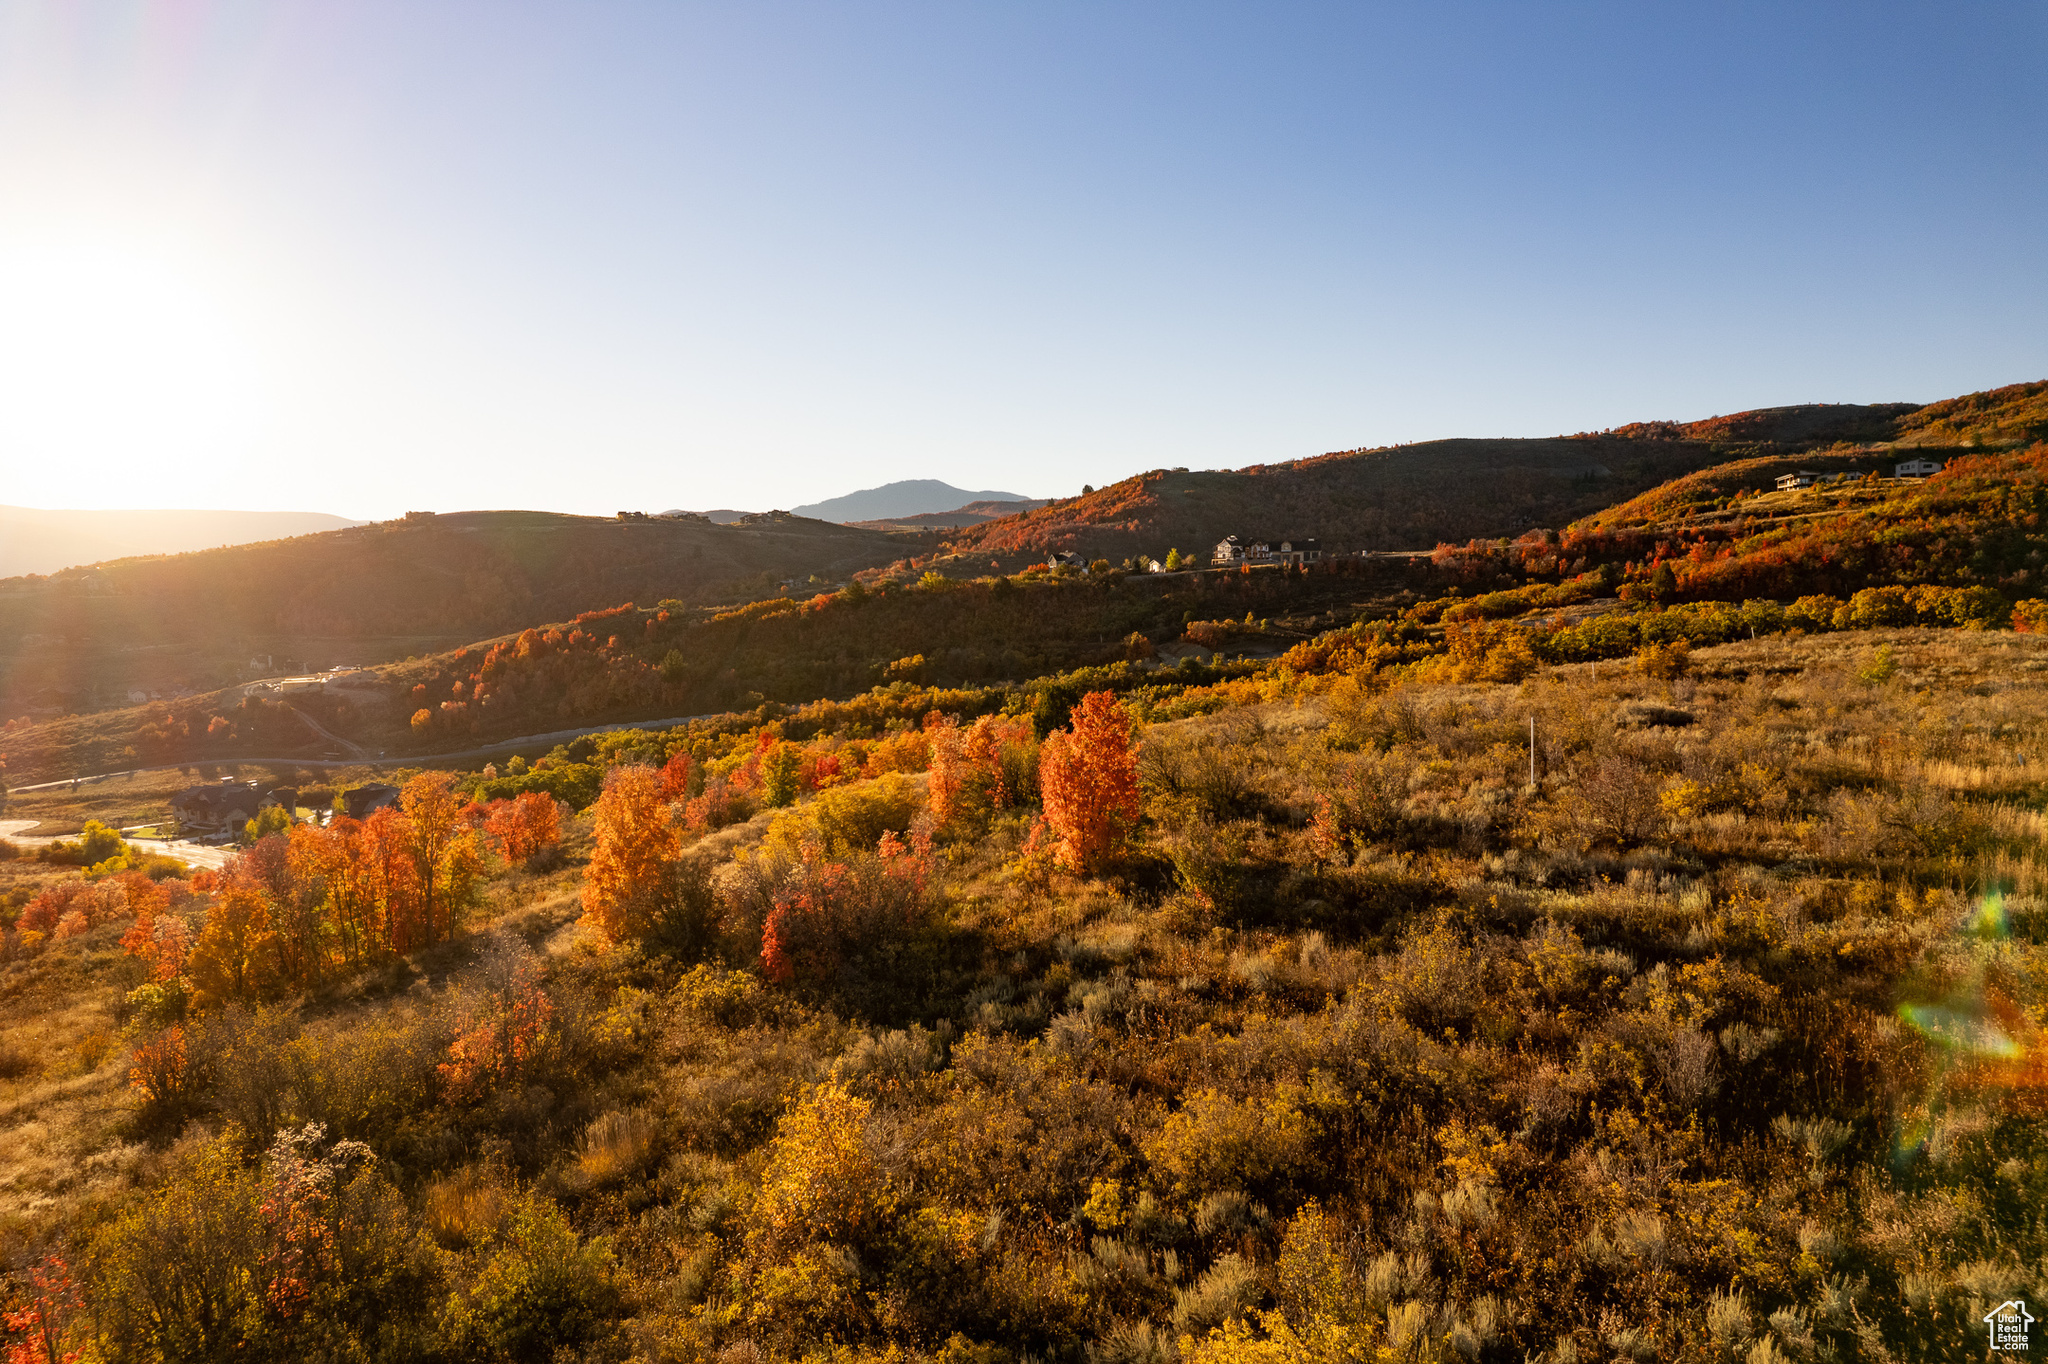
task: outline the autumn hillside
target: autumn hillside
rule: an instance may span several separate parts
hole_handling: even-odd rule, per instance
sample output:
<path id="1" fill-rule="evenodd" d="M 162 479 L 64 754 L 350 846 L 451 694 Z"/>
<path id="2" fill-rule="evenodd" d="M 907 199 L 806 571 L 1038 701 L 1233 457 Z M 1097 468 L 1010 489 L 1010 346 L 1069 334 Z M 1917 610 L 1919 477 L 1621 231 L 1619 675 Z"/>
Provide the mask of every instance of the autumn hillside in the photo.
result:
<path id="1" fill-rule="evenodd" d="M 1892 480 L 1864 425 L 1896 412 L 1742 414 L 1729 431 L 1805 430 L 1811 448 L 1623 433 L 1487 447 L 1600 456 L 1604 481 L 1678 475 L 1574 522 L 1397 557 L 1155 574 L 1114 563 L 945 574 L 923 557 L 736 606 L 634 598 L 383 666 L 359 695 L 251 689 L 4 728 L 11 776 L 172 761 L 291 788 L 242 826 L 236 856 L 204 872 L 166 857 L 168 773 L 14 793 L 8 813 L 35 831 L 0 845 L 0 1326 L 9 1360 L 702 1364 L 1561 1364 L 1598 1359 L 1698 1364 L 1981 1359 L 1978 1328 L 2003 1299 L 2042 1299 L 2048 1171 L 2048 781 L 2036 756 L 2048 742 L 2048 445 L 1982 437 L 2024 425 L 2028 393 L 1948 413 L 1940 473 Z M 1281 493 L 1354 469 L 1337 458 L 1234 475 L 1154 475 L 1082 501 Z M 391 754 L 342 773 L 298 761 L 344 741 Z M 1798 492 L 1772 485 L 1788 463 L 1859 475 Z M 397 804 L 370 811 L 356 786 L 380 774 Z M 1534 500 L 1570 467 L 1525 463 Z M 848 550 L 931 544 L 845 532 Z M 535 565 L 527 604 L 559 600 Z M 634 522 L 594 545 L 633 549 Z"/>
<path id="2" fill-rule="evenodd" d="M 276 541 L 176 555 L 126 559 L 51 575 L 0 580 L 0 685 L 0 716 L 42 707 L 87 711 L 124 702 L 127 690 L 203 690 L 240 679 L 251 654 L 275 660 L 275 671 L 399 659 L 629 600 L 707 602 L 772 594 L 784 579 L 837 578 L 901 554 L 900 542 L 876 532 L 769 513 L 727 526 L 696 519 L 617 520 L 521 511 L 491 511 L 407 519 Z"/>
<path id="3" fill-rule="evenodd" d="M 1860 452 L 1868 461 L 1892 443 L 1933 450 L 2019 444 L 2048 431 L 2048 382 L 2012 386 L 1926 405 L 1814 405 L 1754 410 L 1687 423 L 1647 422 L 1553 439 L 1451 440 L 1351 451 L 1233 471 L 1158 470 L 1016 517 L 963 529 L 948 544 L 966 562 L 1071 549 L 1089 558 L 1206 550 L 1226 534 L 1318 537 L 1327 550 L 1422 548 L 1569 524 L 1690 474 L 1741 459 L 1789 459 L 1819 451 Z"/>

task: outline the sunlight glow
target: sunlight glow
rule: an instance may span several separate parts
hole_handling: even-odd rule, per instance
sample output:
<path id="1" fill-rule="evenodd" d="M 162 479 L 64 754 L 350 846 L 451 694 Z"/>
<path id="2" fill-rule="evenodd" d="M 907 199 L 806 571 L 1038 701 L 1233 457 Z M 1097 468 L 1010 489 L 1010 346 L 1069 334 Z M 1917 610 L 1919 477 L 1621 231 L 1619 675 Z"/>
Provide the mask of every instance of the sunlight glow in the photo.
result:
<path id="1" fill-rule="evenodd" d="M 125 470 L 148 470 L 157 459 L 244 455 L 265 414 L 267 383 L 252 310 L 229 271 L 183 243 L 67 223 L 0 235 L 0 443 L 14 460 L 115 461 Z"/>

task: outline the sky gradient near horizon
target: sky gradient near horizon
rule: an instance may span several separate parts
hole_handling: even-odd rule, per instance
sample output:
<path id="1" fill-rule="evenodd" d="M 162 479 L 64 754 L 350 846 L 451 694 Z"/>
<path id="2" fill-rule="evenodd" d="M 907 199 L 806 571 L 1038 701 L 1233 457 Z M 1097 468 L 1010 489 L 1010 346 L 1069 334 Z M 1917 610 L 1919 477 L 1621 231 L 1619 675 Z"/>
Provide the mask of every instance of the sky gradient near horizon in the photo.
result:
<path id="1" fill-rule="evenodd" d="M 1442 436 L 1542 435 L 1798 402 L 1924 401 L 2048 375 L 2048 7 L 2012 4 L 633 4 L 0 0 L 0 502 L 25 506 L 297 509 L 363 518 L 487 506 L 576 510 L 795 506 L 906 477 L 1055 497 L 1161 465 L 1228 467 Z"/>

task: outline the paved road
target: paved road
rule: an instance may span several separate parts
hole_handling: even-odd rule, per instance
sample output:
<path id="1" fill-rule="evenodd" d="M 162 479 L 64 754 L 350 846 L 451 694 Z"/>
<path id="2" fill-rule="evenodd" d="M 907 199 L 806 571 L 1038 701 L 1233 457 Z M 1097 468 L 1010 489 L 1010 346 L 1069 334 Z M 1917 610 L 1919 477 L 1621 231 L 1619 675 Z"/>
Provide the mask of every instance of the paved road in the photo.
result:
<path id="1" fill-rule="evenodd" d="M 239 849 L 233 846 L 207 845 L 180 839 L 132 838 L 129 840 L 151 851 L 160 851 L 197 868 L 219 869 Z M 60 840 L 53 836 L 23 836 L 23 831 L 36 826 L 39 820 L 0 820 L 0 837 L 25 848 L 38 848 Z M 121 833 L 127 835 L 132 831 L 125 829 Z"/>
<path id="2" fill-rule="evenodd" d="M 342 759 L 310 759 L 299 757 L 258 756 L 197 759 L 6 788 L 12 793 L 54 790 L 151 772 L 180 770 L 200 766 L 228 767 L 281 765 L 323 770 L 357 767 L 400 767 L 481 758 L 519 749 L 549 747 L 588 735 L 633 729 L 658 729 L 672 727 L 697 719 L 712 718 L 729 712 L 715 712 L 689 716 L 626 722 L 510 738 L 486 746 L 451 752 Z"/>

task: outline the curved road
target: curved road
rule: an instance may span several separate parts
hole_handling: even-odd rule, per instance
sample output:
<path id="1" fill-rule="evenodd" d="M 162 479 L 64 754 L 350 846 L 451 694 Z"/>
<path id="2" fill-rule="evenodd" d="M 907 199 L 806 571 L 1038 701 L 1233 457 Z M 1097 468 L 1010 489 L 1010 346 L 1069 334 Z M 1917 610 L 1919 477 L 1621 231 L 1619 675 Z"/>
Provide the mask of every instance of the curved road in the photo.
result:
<path id="1" fill-rule="evenodd" d="M 225 767 L 282 765 L 322 770 L 362 767 L 420 766 L 430 763 L 488 757 L 515 749 L 554 745 L 589 735 L 625 730 L 670 728 L 700 718 L 713 718 L 730 712 L 714 712 L 697 715 L 611 724 L 511 738 L 485 746 L 443 753 L 336 759 L 311 759 L 295 757 L 238 756 L 189 760 L 5 788 L 11 793 L 51 790 L 149 772 L 172 771 L 201 766 Z"/>
<path id="2" fill-rule="evenodd" d="M 151 852 L 162 852 L 197 868 L 220 869 L 232 855 L 242 850 L 236 845 L 208 845 L 181 839 L 129 838 L 133 842 Z M 23 831 L 36 826 L 40 822 L 32 819 L 0 820 L 0 838 L 27 848 L 36 848 L 61 840 L 53 836 L 23 836 Z M 132 829 L 122 829 L 124 837 L 132 833 Z"/>

